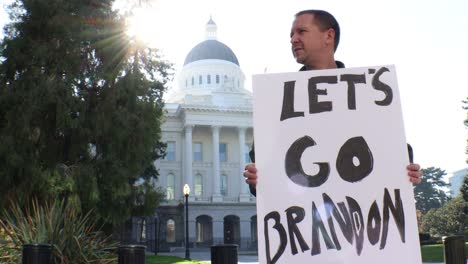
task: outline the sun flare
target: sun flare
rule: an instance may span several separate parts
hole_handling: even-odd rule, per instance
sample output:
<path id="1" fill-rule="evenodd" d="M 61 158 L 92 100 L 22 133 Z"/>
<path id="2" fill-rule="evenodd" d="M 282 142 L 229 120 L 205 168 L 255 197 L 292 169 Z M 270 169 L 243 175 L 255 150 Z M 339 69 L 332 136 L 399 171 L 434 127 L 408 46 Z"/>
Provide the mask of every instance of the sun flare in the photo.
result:
<path id="1" fill-rule="evenodd" d="M 154 10 L 147 8 L 137 8 L 132 11 L 133 14 L 127 18 L 127 29 L 126 33 L 129 37 L 137 39 L 147 44 L 152 45 L 154 44 L 154 39 L 156 35 L 155 32 L 155 24 L 154 26 L 155 21 L 153 12 Z"/>

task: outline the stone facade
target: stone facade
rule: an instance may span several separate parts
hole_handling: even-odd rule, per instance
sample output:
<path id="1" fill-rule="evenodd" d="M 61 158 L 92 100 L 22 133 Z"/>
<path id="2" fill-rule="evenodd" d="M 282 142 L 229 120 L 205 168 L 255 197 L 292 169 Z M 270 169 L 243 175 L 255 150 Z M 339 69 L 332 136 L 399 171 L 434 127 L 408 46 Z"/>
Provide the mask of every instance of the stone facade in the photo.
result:
<path id="1" fill-rule="evenodd" d="M 197 45 L 189 52 L 184 66 L 179 75 L 179 86 L 172 89 L 166 104 L 167 115 L 162 128 L 162 138 L 168 145 L 166 158 L 155 163 L 160 173 L 157 185 L 166 191 L 166 200 L 157 210 L 157 242 L 159 251 L 165 251 L 184 246 L 185 232 L 185 216 L 183 187 L 186 183 L 190 188 L 188 217 L 189 243 L 190 248 L 208 247 L 222 243 L 236 243 L 242 249 L 255 250 L 257 246 L 255 197 L 251 196 L 242 174 L 248 159 L 248 152 L 253 140 L 252 117 L 252 94 L 244 88 L 245 78 L 234 53 L 224 44 L 216 40 L 216 24 L 210 19 L 206 26 L 207 40 Z"/>

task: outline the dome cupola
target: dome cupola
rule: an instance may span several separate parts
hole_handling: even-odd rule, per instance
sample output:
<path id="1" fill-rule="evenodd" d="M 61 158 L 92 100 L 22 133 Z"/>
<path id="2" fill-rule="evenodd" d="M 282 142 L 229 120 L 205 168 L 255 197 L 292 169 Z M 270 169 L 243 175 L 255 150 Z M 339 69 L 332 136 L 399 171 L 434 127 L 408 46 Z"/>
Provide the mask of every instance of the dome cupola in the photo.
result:
<path id="1" fill-rule="evenodd" d="M 206 40 L 202 42 L 197 45 L 190 51 L 186 57 L 184 62 L 184 66 L 192 62 L 209 59 L 216 59 L 221 60 L 228 61 L 240 66 L 237 58 L 233 51 L 229 47 L 223 43 L 217 40 L 217 26 L 210 16 L 209 22 L 207 22 L 205 31 Z"/>

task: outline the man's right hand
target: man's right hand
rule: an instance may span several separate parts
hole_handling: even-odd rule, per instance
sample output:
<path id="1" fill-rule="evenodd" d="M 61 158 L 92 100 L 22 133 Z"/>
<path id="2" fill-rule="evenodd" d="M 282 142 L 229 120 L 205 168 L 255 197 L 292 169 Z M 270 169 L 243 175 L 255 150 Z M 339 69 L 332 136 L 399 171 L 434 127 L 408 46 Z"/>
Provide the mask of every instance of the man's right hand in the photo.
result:
<path id="1" fill-rule="evenodd" d="M 245 182 L 255 189 L 256 188 L 257 180 L 257 170 L 255 166 L 255 163 L 248 163 L 247 165 L 246 163 L 245 169 L 243 174 L 246 179 L 245 178 Z"/>

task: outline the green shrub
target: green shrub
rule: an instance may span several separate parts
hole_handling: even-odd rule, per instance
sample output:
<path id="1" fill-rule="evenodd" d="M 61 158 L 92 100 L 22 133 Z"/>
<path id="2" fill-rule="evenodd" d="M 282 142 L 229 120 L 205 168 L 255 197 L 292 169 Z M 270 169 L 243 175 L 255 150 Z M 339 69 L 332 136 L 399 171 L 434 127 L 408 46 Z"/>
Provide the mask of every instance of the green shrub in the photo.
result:
<path id="1" fill-rule="evenodd" d="M 116 248 L 117 244 L 112 241 L 96 228 L 96 222 L 91 211 L 86 214 L 80 214 L 74 207 L 66 205 L 62 202 L 58 202 L 48 203 L 41 205 L 35 200 L 30 207 L 23 209 L 17 204 L 13 203 L 8 210 L 1 213 L 4 219 L 0 219 L 0 225 L 3 230 L 4 239 L 0 248 L 0 263 L 20 263 L 21 257 L 22 245 L 31 243 L 48 244 L 52 244 L 52 253 L 53 263 L 112 263 L 116 261 L 116 256 L 111 252 Z"/>

